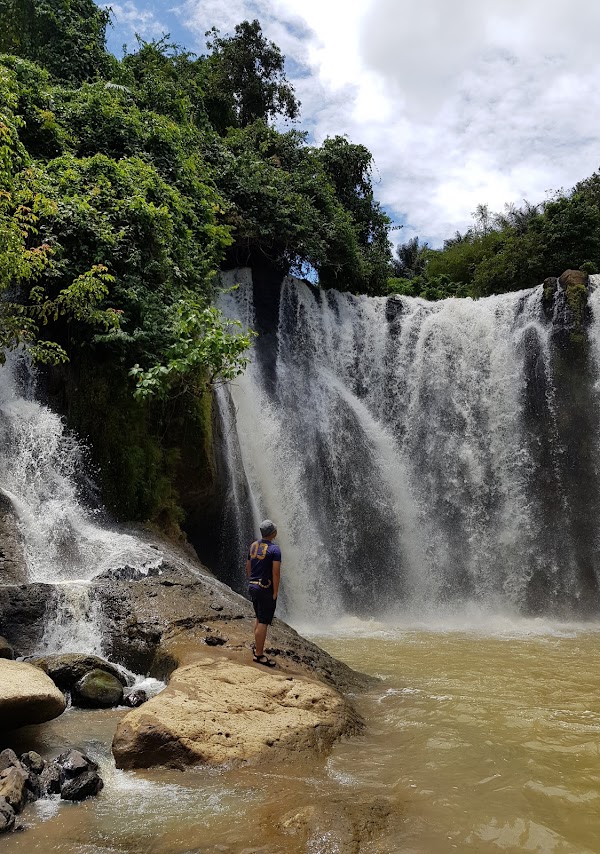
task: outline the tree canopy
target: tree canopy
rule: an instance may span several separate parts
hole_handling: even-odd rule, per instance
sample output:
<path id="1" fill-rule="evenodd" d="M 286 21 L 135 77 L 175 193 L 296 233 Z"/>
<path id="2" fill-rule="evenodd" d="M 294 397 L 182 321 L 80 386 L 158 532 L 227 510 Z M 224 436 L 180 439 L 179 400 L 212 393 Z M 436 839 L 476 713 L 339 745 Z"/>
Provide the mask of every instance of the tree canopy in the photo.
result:
<path id="1" fill-rule="evenodd" d="M 463 234 L 459 232 L 445 242 L 442 250 L 433 250 L 415 238 L 398 247 L 394 264 L 394 275 L 387 284 L 390 292 L 435 299 L 451 296 L 467 296 L 478 297 L 533 287 L 540 284 L 546 277 L 560 275 L 565 269 L 572 268 L 595 272 L 600 269 L 600 175 L 596 173 L 569 192 L 560 192 L 540 205 L 524 202 L 523 207 L 507 206 L 502 213 L 492 213 L 486 205 L 479 205 L 473 215 L 474 225 Z"/>

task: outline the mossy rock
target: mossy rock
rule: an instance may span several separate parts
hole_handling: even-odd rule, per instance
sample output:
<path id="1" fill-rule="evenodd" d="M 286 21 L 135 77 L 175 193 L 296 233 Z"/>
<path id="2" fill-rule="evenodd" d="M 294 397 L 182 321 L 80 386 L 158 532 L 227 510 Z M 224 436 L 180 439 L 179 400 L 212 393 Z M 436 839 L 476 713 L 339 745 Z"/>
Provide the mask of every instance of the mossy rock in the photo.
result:
<path id="1" fill-rule="evenodd" d="M 54 682 L 60 689 L 70 691 L 76 683 L 80 681 L 87 674 L 93 671 L 103 671 L 117 679 L 122 685 L 126 685 L 126 679 L 118 668 L 98 656 L 74 653 L 67 653 L 60 655 L 51 655 L 30 659 L 29 663 L 42 669 Z"/>
<path id="2" fill-rule="evenodd" d="M 72 700 L 75 705 L 92 708 L 107 708 L 118 706 L 123 700 L 123 687 L 120 681 L 112 675 L 102 670 L 97 669 L 89 672 L 73 687 Z"/>

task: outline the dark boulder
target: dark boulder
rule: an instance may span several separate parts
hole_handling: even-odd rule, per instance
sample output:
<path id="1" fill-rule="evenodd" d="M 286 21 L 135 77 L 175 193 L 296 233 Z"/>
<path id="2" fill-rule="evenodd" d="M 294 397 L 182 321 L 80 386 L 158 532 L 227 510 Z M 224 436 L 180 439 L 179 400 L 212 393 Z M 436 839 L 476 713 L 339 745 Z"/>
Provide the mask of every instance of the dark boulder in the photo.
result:
<path id="1" fill-rule="evenodd" d="M 29 751 L 29 752 L 22 754 L 20 758 L 20 762 L 22 766 L 36 774 L 41 774 L 44 770 L 46 766 L 45 760 L 35 751 Z"/>
<path id="2" fill-rule="evenodd" d="M 40 776 L 40 780 L 42 796 L 59 794 L 60 792 L 61 767 L 54 761 L 48 764 Z"/>
<path id="3" fill-rule="evenodd" d="M 123 701 L 123 685 L 115 676 L 103 670 L 95 669 L 85 674 L 72 688 L 72 701 L 75 705 L 94 708 L 107 708 L 117 706 Z"/>
<path id="4" fill-rule="evenodd" d="M 27 578 L 27 568 L 22 537 L 17 516 L 11 502 L 4 494 L 0 493 L 0 577 L 3 584 L 19 584 L 25 582 Z"/>
<path id="5" fill-rule="evenodd" d="M 98 766 L 94 761 L 76 749 L 71 749 L 60 754 L 55 761 L 61 769 L 61 783 L 67 778 L 77 776 L 85 771 L 90 769 L 97 770 Z"/>
<path id="6" fill-rule="evenodd" d="M 129 692 L 124 698 L 123 703 L 125 705 L 132 708 L 137 708 L 146 702 L 147 702 L 148 698 L 147 693 L 142 689 L 138 689 Z"/>
<path id="7" fill-rule="evenodd" d="M 12 807 L 4 797 L 0 797 L 0 833 L 9 831 L 14 827 L 15 819 L 15 813 Z"/>
<path id="8" fill-rule="evenodd" d="M 99 670 L 111 675 L 120 682 L 123 686 L 127 684 L 127 679 L 120 669 L 98 656 L 73 653 L 74 654 L 52 655 L 30 659 L 29 663 L 42 669 L 60 689 L 71 691 L 76 684 L 90 672 Z"/>
<path id="9" fill-rule="evenodd" d="M 16 655 L 23 656 L 33 655 L 40 645 L 46 626 L 47 608 L 54 601 L 55 593 L 53 585 L 36 583 L 19 585 L 9 584 L 0 586 L 0 633 L 14 649 Z"/>
<path id="10" fill-rule="evenodd" d="M 60 792 L 61 799 L 73 801 L 81 801 L 91 796 L 97 795 L 103 789 L 103 782 L 96 771 L 92 770 L 88 770 L 75 777 L 66 779 L 61 787 Z"/>
<path id="11" fill-rule="evenodd" d="M 390 324 L 402 315 L 405 308 L 402 298 L 398 294 L 387 298 L 385 310 L 386 319 Z"/>
<path id="12" fill-rule="evenodd" d="M 42 775 L 46 767 L 46 762 L 36 751 L 31 751 L 23 754 L 20 758 L 21 767 L 27 774 L 26 786 L 28 790 L 28 799 L 32 801 L 38 799 L 46 794 L 45 786 L 42 779 Z"/>
<path id="13" fill-rule="evenodd" d="M 58 756 L 53 764 L 60 769 L 59 779 L 61 800 L 81 801 L 88 797 L 98 794 L 103 787 L 103 782 L 98 773 L 98 765 L 91 758 L 77 750 L 69 750 Z"/>
<path id="14" fill-rule="evenodd" d="M 571 351 L 576 354 L 585 348 L 585 327 L 590 317 L 590 310 L 588 304 L 588 293 L 589 277 L 587 273 L 579 270 L 567 270 L 559 278 L 549 277 L 543 282 L 543 305 L 546 316 L 552 321 L 552 341 L 559 349 Z"/>

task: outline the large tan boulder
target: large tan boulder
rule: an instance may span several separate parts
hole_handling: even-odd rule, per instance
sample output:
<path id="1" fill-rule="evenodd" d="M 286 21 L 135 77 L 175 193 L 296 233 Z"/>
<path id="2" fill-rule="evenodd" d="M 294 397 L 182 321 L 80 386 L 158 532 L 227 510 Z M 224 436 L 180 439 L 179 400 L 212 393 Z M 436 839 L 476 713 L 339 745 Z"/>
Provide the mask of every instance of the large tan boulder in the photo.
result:
<path id="1" fill-rule="evenodd" d="M 237 761 L 245 761 L 268 756 L 271 761 L 297 757 L 299 752 L 316 754 L 327 752 L 338 737 L 360 729 L 360 720 L 340 694 L 325 684 L 234 662 L 228 659 L 207 657 L 177 669 L 166 690 L 126 716 L 119 724 L 113 742 L 113 751 L 118 768 L 135 768 L 165 765 L 178 767 L 201 764 L 214 766 Z"/>
<path id="2" fill-rule="evenodd" d="M 0 659 L 0 731 L 7 730 L 31 724 L 41 723 L 58 717 L 66 708 L 65 698 L 62 693 L 45 673 L 35 666 L 22 662 Z"/>

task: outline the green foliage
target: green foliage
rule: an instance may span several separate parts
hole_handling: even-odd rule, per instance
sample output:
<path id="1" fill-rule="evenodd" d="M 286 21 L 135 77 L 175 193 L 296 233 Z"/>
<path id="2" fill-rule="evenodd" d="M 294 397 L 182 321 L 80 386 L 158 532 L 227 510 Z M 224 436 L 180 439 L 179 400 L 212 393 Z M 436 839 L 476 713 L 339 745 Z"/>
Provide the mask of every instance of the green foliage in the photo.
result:
<path id="1" fill-rule="evenodd" d="M 462 283 L 451 281 L 447 275 L 438 275 L 431 277 L 425 274 L 418 274 L 409 279 L 394 277 L 388 280 L 388 293 L 416 297 L 429 300 L 437 300 L 452 297 L 458 297 L 463 298 L 469 296 L 469 286 Z"/>
<path id="2" fill-rule="evenodd" d="M 111 280 L 104 267 L 96 266 L 82 272 L 73 280 L 68 281 L 55 297 L 50 296 L 44 284 L 33 284 L 50 271 L 54 262 L 52 247 L 47 241 L 38 243 L 40 218 L 52 216 L 57 208 L 43 192 L 38 171 L 30 166 L 28 157 L 17 135 L 23 121 L 13 113 L 18 105 L 15 78 L 7 69 L 0 66 L 0 294 L 3 298 L 0 303 L 0 363 L 5 361 L 5 351 L 26 343 L 33 358 L 43 362 L 65 361 L 67 355 L 58 342 L 41 340 L 39 327 L 59 318 L 74 318 L 82 323 L 102 326 L 107 330 L 118 326 L 119 318 L 114 312 L 101 309 L 100 305 L 109 291 L 107 285 Z M 18 299 L 30 285 L 28 300 Z"/>
<path id="3" fill-rule="evenodd" d="M 130 375 L 136 378 L 137 386 L 134 396 L 141 401 L 156 396 L 163 398 L 185 395 L 199 397 L 219 383 L 228 382 L 243 373 L 249 362 L 247 352 L 251 342 L 251 334 L 243 334 L 241 323 L 226 319 L 217 308 L 211 306 L 189 294 L 172 306 L 170 324 L 172 343 L 166 350 L 164 363 L 143 370 L 137 363 L 130 371 Z"/>
<path id="4" fill-rule="evenodd" d="M 424 273 L 427 264 L 428 256 L 428 247 L 427 243 L 421 245 L 418 237 L 414 237 L 405 243 L 398 246 L 396 252 L 396 257 L 393 263 L 393 269 L 395 277 L 409 280 Z"/>
<path id="5" fill-rule="evenodd" d="M 259 120 L 266 122 L 278 116 L 296 120 L 301 106 L 296 99 L 293 88 L 286 80 L 284 69 L 284 58 L 279 48 L 265 38 L 259 22 L 255 20 L 243 22 L 235 27 L 235 35 L 222 38 L 215 27 L 207 34 L 210 53 L 203 65 L 203 85 L 205 106 L 212 126 L 220 133 L 225 133 L 228 128 L 243 128 Z"/>
<path id="6" fill-rule="evenodd" d="M 350 143 L 345 137 L 337 136 L 325 140 L 318 154 L 324 167 L 325 173 L 333 187 L 337 201 L 351 217 L 353 234 L 360 254 L 360 279 L 364 283 L 361 287 L 354 277 L 344 289 L 359 289 L 375 295 L 384 291 L 392 260 L 388 234 L 391 225 L 391 221 L 374 197 L 372 181 L 373 156 L 365 146 Z M 326 265 L 321 271 L 322 283 L 338 286 L 336 270 L 334 277 Z"/>
<path id="7" fill-rule="evenodd" d="M 559 275 L 566 269 L 580 269 L 592 272 L 600 268 L 600 176 L 595 175 L 578 185 L 571 193 L 559 195 L 541 205 L 524 204 L 523 208 L 508 207 L 503 214 L 491 215 L 486 206 L 479 206 L 474 215 L 475 223 L 473 228 L 446 241 L 443 250 L 426 252 L 424 269 L 420 275 L 433 284 L 441 276 L 446 276 L 451 285 L 433 287 L 443 296 L 459 293 L 452 283 L 460 283 L 460 292 L 476 297 L 528 288 L 539 284 L 550 275 Z"/>
<path id="8" fill-rule="evenodd" d="M 178 123 L 190 123 L 199 128 L 208 128 L 208 122 L 204 106 L 204 93 L 201 82 L 202 74 L 202 62 L 192 54 L 169 42 L 168 38 L 147 42 L 138 37 L 138 51 L 124 56 L 117 76 L 121 85 L 125 87 L 122 91 L 132 97 L 141 109 L 162 113 Z"/>
<path id="9" fill-rule="evenodd" d="M 389 220 L 383 214 L 372 230 L 370 215 L 358 222 L 349 207 L 355 193 L 354 210 L 358 211 L 364 200 L 357 197 L 364 191 L 352 177 L 345 184 L 346 205 L 342 203 L 325 165 L 321 150 L 306 144 L 306 135 L 295 130 L 280 133 L 260 120 L 247 127 L 231 130 L 223 140 L 215 141 L 209 153 L 218 185 L 228 202 L 227 219 L 234 231 L 235 243 L 229 255 L 232 264 L 258 266 L 270 265 L 285 273 L 292 271 L 301 275 L 308 268 L 316 270 L 321 285 L 364 292 L 383 292 L 389 271 L 390 250 L 387 235 Z"/>
<path id="10" fill-rule="evenodd" d="M 91 0 L 0 0 L 0 17 L 3 25 L 0 31 L 0 53 L 14 54 L 33 61 L 45 68 L 57 79 L 75 85 L 108 73 L 114 63 L 105 49 L 105 33 L 110 17 L 110 11 L 100 8 Z"/>
<path id="11" fill-rule="evenodd" d="M 390 270 L 389 221 L 373 197 L 371 152 L 338 136 L 314 147 L 296 130 L 281 132 L 270 125 L 277 118 L 294 120 L 300 110 L 279 49 L 265 38 L 258 22 L 242 22 L 230 38 L 211 31 L 208 56 L 197 57 L 164 39 L 138 43 L 135 51 L 117 61 L 103 49 L 108 13 L 87 0 L 0 0 L 8 25 L 0 37 L 0 48 L 15 55 L 0 57 L 0 291 L 11 296 L 0 304 L 0 348 L 26 343 L 37 360 L 70 363 L 52 369 L 68 387 L 70 424 L 91 438 L 108 505 L 122 518 L 151 518 L 168 527 L 193 510 L 184 497 L 192 490 L 195 508 L 202 506 L 200 483 L 215 476 L 208 461 L 211 432 L 210 387 L 231 380 L 245 368 L 251 336 L 224 319 L 212 303 L 221 267 L 244 264 L 319 277 L 320 284 L 366 293 L 385 293 Z M 199 433 L 205 448 L 202 464 L 188 464 Z"/>

